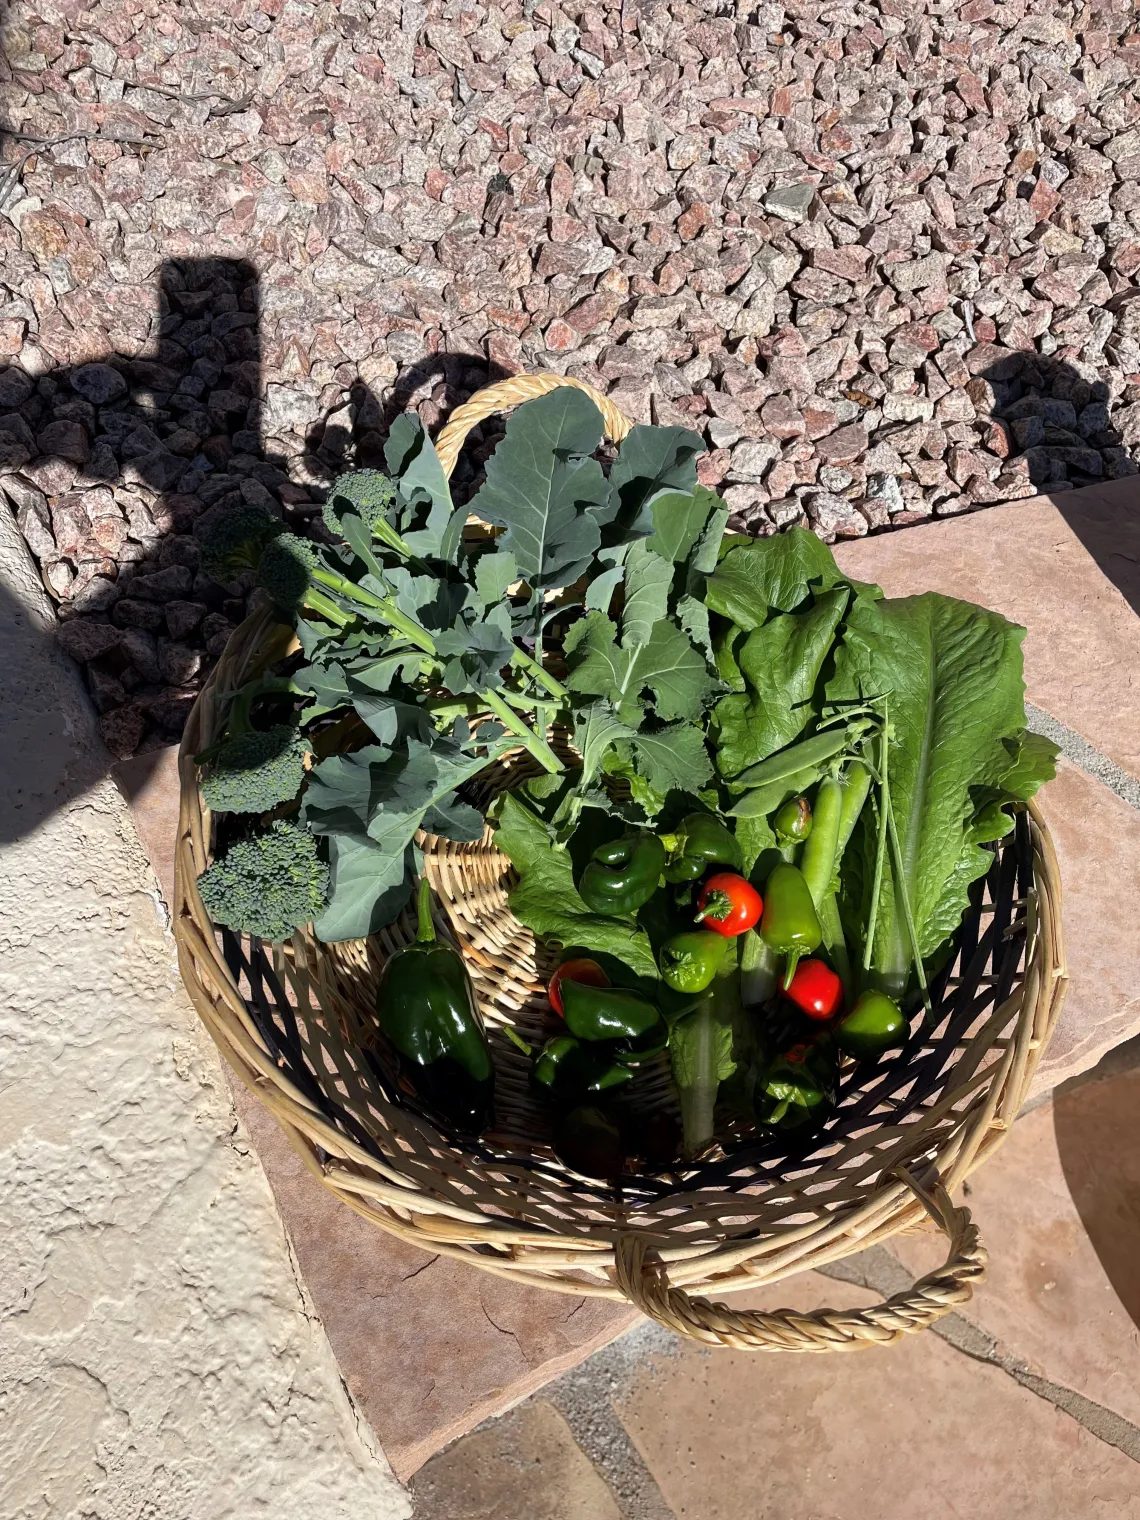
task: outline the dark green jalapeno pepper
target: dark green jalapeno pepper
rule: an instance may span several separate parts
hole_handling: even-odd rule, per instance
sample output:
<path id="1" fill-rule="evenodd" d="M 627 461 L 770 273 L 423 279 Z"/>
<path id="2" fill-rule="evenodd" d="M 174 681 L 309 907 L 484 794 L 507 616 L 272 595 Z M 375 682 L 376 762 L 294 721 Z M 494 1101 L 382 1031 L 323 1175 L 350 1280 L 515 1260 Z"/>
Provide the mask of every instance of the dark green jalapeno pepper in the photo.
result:
<path id="1" fill-rule="evenodd" d="M 851 1011 L 835 1025 L 834 1036 L 841 1049 L 859 1059 L 873 1059 L 888 1049 L 903 1045 L 908 1028 L 908 1022 L 896 1003 L 881 991 L 869 990 L 862 994 Z"/>
<path id="2" fill-rule="evenodd" d="M 652 1026 L 642 1034 L 633 1038 L 615 1041 L 611 1048 L 614 1060 L 625 1065 L 634 1066 L 649 1060 L 666 1049 L 669 1037 L 669 1026 L 665 1018 L 661 1017 L 656 1024 Z"/>
<path id="3" fill-rule="evenodd" d="M 591 911 L 614 916 L 625 916 L 633 913 L 649 899 L 657 888 L 665 863 L 665 847 L 657 836 L 646 833 L 625 836 L 598 846 L 584 869 L 579 885 L 579 894 Z"/>
<path id="4" fill-rule="evenodd" d="M 743 862 L 740 844 L 727 826 L 711 814 L 693 813 L 684 818 L 675 832 L 662 838 L 671 855 L 664 874 L 667 881 L 674 883 L 696 881 L 713 865 L 727 866 L 739 872 Z"/>
<path id="5" fill-rule="evenodd" d="M 763 915 L 760 928 L 763 941 L 771 951 L 787 956 L 784 986 L 789 986 L 800 957 L 816 950 L 822 941 L 822 930 L 809 888 L 802 873 L 792 864 L 780 863 L 770 873 L 764 892 Z"/>
<path id="6" fill-rule="evenodd" d="M 494 1083 L 493 1066 L 468 973 L 459 953 L 437 941 L 431 915 L 431 889 L 426 877 L 420 883 L 418 906 L 419 920 L 416 942 L 393 953 L 385 964 L 377 994 L 377 1020 L 401 1058 L 401 1074 L 424 1101 L 463 1131 L 477 1134 L 490 1124 Z"/>
<path id="7" fill-rule="evenodd" d="M 554 1136 L 554 1153 L 572 1170 L 588 1177 L 607 1180 L 620 1176 L 625 1168 L 625 1147 L 618 1125 L 601 1109 L 590 1106 L 578 1106 L 565 1113 L 556 1126 Z"/>
<path id="8" fill-rule="evenodd" d="M 600 988 L 581 983 L 563 981 L 561 988 L 565 1023 L 569 1033 L 580 1039 L 590 1041 L 635 1039 L 645 1034 L 659 1023 L 661 1016 L 657 1007 L 639 994 L 623 989 L 610 987 Z"/>
<path id="9" fill-rule="evenodd" d="M 536 1086 L 558 1104 L 578 1104 L 588 1097 L 610 1092 L 632 1080 L 633 1071 L 609 1056 L 604 1047 L 596 1046 L 591 1048 L 569 1035 L 557 1035 L 548 1040 L 534 1062 L 532 1074 Z"/>
<path id="10" fill-rule="evenodd" d="M 837 1060 L 830 1039 L 793 1045 L 770 1061 L 763 1073 L 756 1094 L 756 1114 L 760 1123 L 784 1129 L 799 1128 L 823 1119 L 834 1101 L 837 1077 Z"/>
<path id="11" fill-rule="evenodd" d="M 724 961 L 729 942 L 723 935 L 700 929 L 674 935 L 663 945 L 658 959 L 662 978 L 669 987 L 682 993 L 700 993 L 710 986 Z"/>

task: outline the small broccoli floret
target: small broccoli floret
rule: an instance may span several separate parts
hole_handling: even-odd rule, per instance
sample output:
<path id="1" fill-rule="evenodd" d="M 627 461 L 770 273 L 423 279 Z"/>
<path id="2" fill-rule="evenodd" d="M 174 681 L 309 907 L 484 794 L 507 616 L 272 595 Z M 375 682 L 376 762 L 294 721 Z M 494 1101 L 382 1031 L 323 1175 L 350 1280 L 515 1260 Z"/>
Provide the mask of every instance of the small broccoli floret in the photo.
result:
<path id="1" fill-rule="evenodd" d="M 396 490 L 390 478 L 379 470 L 367 469 L 343 475 L 334 482 L 323 510 L 323 518 L 331 533 L 342 534 L 342 516 L 350 511 L 361 517 L 371 533 L 375 534 L 379 526 L 387 524 L 387 514 L 395 500 Z"/>
<path id="2" fill-rule="evenodd" d="M 284 531 L 284 524 L 263 508 L 252 504 L 243 504 L 206 514 L 199 522 L 196 532 L 201 553 L 201 564 L 204 571 L 223 584 L 230 582 L 244 569 L 255 569 L 265 546 Z"/>
<path id="3" fill-rule="evenodd" d="M 282 724 L 263 730 L 250 730 L 228 740 L 217 753 L 201 786 L 202 796 L 214 812 L 265 812 L 297 796 L 304 777 L 304 759 L 308 749 L 305 739 L 290 726 Z"/>
<path id="4" fill-rule="evenodd" d="M 297 824 L 278 821 L 266 832 L 232 845 L 225 855 L 213 863 L 197 881 L 202 902 L 215 923 L 274 943 L 287 939 L 294 929 L 312 921 L 326 907 L 330 875 L 326 864 L 318 857 L 315 837 Z"/>
<path id="5" fill-rule="evenodd" d="M 314 545 L 292 533 L 283 533 L 266 545 L 257 564 L 260 583 L 269 593 L 279 608 L 291 611 L 300 606 L 311 586 L 318 559 Z"/>

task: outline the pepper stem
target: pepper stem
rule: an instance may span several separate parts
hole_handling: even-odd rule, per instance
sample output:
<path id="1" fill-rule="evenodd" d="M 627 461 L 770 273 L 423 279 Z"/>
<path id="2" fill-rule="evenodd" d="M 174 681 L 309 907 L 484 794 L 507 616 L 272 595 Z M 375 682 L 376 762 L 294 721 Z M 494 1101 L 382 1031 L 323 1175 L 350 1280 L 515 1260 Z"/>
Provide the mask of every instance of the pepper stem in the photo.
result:
<path id="1" fill-rule="evenodd" d="M 695 921 L 701 923 L 707 918 L 718 920 L 725 918 L 732 906 L 731 900 L 726 892 L 719 890 L 714 890 L 708 897 L 703 909 L 695 915 Z"/>
<path id="2" fill-rule="evenodd" d="M 419 885 L 417 906 L 418 912 L 418 924 L 416 942 L 420 944 L 430 944 L 435 942 L 436 936 L 431 911 L 431 886 L 427 877 L 423 876 Z"/>
<path id="3" fill-rule="evenodd" d="M 787 956 L 785 973 L 781 985 L 785 992 L 789 990 L 802 953 L 799 949 L 794 949 L 788 952 Z"/>

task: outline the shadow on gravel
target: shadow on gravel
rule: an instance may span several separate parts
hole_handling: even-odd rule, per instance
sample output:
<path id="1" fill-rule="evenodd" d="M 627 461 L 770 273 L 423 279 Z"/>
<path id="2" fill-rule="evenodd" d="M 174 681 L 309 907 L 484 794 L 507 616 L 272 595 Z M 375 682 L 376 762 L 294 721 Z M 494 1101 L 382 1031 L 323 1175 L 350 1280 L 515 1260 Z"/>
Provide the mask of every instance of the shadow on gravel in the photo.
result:
<path id="1" fill-rule="evenodd" d="M 205 514 L 249 502 L 262 505 L 302 533 L 321 532 L 319 514 L 326 488 L 345 468 L 383 465 L 383 444 L 393 418 L 414 404 L 431 432 L 469 394 L 506 373 L 479 355 L 439 353 L 403 370 L 385 405 L 346 362 L 317 399 L 305 392 L 308 358 L 300 355 L 292 383 L 275 371 L 268 408 L 262 378 L 261 293 L 256 269 L 244 260 L 190 259 L 163 263 L 147 343 L 136 355 L 112 353 L 32 378 L 15 366 L 0 369 L 0 498 L 6 497 L 60 614 L 56 643 L 79 664 L 108 751 L 101 767 L 134 755 L 144 770 L 146 754 L 177 741 L 203 678 L 255 596 L 251 576 L 224 587 L 200 573 L 195 527 Z M 18 837 L 95 779 L 72 734 L 61 729 L 53 744 L 59 753 L 36 756 L 54 779 L 33 789 L 43 806 L 7 799 L 0 806 L 0 840 Z M 0 618 L 8 630 L 4 649 L 23 649 L 29 687 L 52 642 L 28 622 L 15 599 L 5 593 Z M 458 466 L 454 478 L 457 500 L 465 499 L 492 444 L 492 422 Z"/>
<path id="2" fill-rule="evenodd" d="M 1010 456 L 1006 470 L 1016 469 L 1036 492 L 1065 497 L 1060 508 L 1067 523 L 1101 570 L 1140 615 L 1140 475 L 1120 432 L 1109 421 L 1109 386 L 1064 361 L 1017 353 L 1004 356 L 970 382 L 971 400 L 1005 437 L 991 439 Z M 1101 487 L 1123 478 L 1135 481 L 1134 494 L 1125 496 L 1117 489 L 1108 500 Z M 987 482 L 978 480 L 979 501 L 986 501 Z M 968 459 L 959 465 L 959 475 L 969 469 Z M 1079 487 L 1080 496 L 1066 495 Z"/>

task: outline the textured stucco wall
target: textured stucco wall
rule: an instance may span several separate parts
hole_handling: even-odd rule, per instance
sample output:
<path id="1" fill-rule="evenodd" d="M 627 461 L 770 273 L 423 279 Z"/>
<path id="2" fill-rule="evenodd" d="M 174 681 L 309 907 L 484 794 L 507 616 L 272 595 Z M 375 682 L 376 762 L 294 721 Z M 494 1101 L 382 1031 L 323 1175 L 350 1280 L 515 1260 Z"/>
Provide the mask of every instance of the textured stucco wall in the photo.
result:
<path id="1" fill-rule="evenodd" d="M 45 638 L 51 615 L 5 509 L 0 506 L 0 1245 L 0 1515 L 6 1520 L 252 1520 L 383 1520 L 408 1514 L 407 1500 L 350 1403 L 321 1327 L 306 1309 L 268 1186 L 235 1117 L 218 1058 L 179 984 L 164 910 L 125 808 L 104 769 L 87 703 L 70 667 Z"/>

